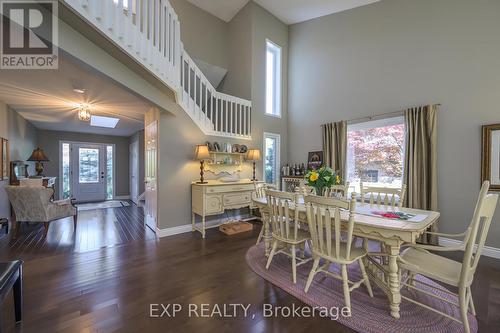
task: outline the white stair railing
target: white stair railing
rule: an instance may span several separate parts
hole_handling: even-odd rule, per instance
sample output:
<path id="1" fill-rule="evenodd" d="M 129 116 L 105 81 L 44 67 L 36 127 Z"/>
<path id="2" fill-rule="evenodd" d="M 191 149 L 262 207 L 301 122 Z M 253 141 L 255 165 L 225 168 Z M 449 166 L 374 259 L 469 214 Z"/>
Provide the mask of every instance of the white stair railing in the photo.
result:
<path id="1" fill-rule="evenodd" d="M 180 23 L 177 15 L 167 0 L 60 0 L 81 16 L 124 51 L 137 62 L 143 65 L 149 72 L 166 85 L 176 92 L 178 102 L 191 118 L 206 135 L 251 139 L 251 101 L 246 100 L 218 92 L 216 90 L 183 48 L 180 33 Z"/>

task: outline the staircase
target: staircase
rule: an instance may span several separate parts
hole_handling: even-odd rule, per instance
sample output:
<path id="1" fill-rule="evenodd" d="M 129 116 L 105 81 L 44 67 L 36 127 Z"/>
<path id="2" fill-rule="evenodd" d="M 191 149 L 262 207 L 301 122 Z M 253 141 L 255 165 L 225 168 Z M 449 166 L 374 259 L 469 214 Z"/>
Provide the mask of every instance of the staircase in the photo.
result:
<path id="1" fill-rule="evenodd" d="M 144 67 L 153 75 L 176 93 L 177 102 L 197 125 L 207 135 L 251 140 L 251 101 L 221 93 L 216 90 L 184 49 L 180 34 L 180 23 L 177 15 L 167 0 L 60 0 L 73 11 L 78 14 Z"/>

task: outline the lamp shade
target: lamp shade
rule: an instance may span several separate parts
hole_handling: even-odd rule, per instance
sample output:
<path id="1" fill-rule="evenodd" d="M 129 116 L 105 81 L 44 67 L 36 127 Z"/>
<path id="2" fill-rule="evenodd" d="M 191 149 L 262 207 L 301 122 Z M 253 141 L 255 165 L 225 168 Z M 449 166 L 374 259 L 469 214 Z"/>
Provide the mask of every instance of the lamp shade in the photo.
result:
<path id="1" fill-rule="evenodd" d="M 248 152 L 247 156 L 247 160 L 254 161 L 259 161 L 261 160 L 261 156 L 260 151 L 259 149 L 250 149 Z"/>
<path id="2" fill-rule="evenodd" d="M 208 146 L 206 145 L 197 145 L 195 151 L 195 159 L 198 160 L 207 160 L 211 158 L 209 153 Z"/>
<path id="3" fill-rule="evenodd" d="M 38 147 L 39 148 L 34 149 L 31 155 L 27 160 L 28 161 L 44 162 L 49 161 L 48 157 L 45 154 L 43 150 Z"/>

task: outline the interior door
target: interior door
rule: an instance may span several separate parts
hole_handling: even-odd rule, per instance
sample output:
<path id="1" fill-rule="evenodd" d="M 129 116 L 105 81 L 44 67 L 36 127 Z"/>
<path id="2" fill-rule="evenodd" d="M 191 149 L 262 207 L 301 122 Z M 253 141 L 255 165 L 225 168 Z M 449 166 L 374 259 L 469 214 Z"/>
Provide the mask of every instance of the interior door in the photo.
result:
<path id="1" fill-rule="evenodd" d="M 145 127 L 145 170 L 145 217 L 146 223 L 155 233 L 157 228 L 157 150 L 158 146 L 157 143 L 158 139 L 157 120 Z"/>
<path id="2" fill-rule="evenodd" d="M 138 173 L 139 165 L 138 166 L 139 158 L 139 141 L 135 141 L 130 144 L 129 152 L 130 160 L 130 189 L 131 199 L 136 205 L 138 201 L 139 191 L 139 181 L 138 177 L 139 177 Z"/>
<path id="3" fill-rule="evenodd" d="M 73 145 L 72 150 L 73 156 L 72 160 L 73 182 L 73 195 L 77 202 L 104 201 L 106 197 L 106 146 L 94 144 L 83 144 L 78 143 Z"/>

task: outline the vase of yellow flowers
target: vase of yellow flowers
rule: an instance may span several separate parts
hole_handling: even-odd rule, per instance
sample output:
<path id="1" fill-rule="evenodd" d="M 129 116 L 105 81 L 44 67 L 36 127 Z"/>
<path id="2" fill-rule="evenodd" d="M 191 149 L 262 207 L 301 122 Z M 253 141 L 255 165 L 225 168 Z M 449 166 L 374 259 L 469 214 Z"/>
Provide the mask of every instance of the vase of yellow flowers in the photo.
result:
<path id="1" fill-rule="evenodd" d="M 305 176 L 306 183 L 315 189 L 317 195 L 319 196 L 323 195 L 324 189 L 332 186 L 333 185 L 340 185 L 342 180 L 339 174 L 328 167 L 323 166 L 316 170 L 309 170 Z"/>

